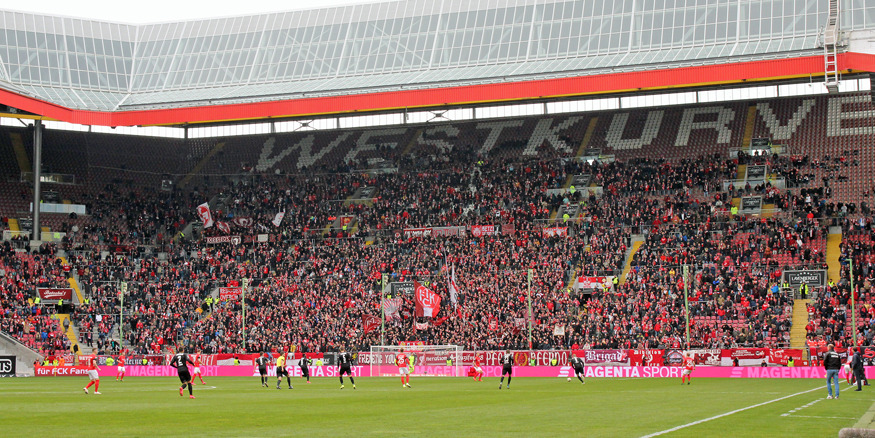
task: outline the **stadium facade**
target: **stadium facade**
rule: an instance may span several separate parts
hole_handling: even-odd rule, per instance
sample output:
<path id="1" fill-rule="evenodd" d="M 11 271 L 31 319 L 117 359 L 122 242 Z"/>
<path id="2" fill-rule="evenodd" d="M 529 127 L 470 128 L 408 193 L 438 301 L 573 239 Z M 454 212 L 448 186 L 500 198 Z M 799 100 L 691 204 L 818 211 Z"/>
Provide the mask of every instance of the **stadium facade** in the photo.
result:
<path id="1" fill-rule="evenodd" d="M 468 2 L 409 0 L 204 20 L 135 25 L 0 10 L 0 101 L 13 116 L 26 115 L 75 124 L 99 126 L 172 126 L 245 120 L 304 118 L 360 112 L 399 112 L 501 102 L 564 100 L 614 93 L 772 81 L 824 83 L 829 91 L 839 91 L 842 75 L 875 71 L 875 47 L 870 41 L 875 24 L 875 8 L 869 1 L 773 0 L 625 0 L 609 2 L 586 0 L 480 0 Z"/>

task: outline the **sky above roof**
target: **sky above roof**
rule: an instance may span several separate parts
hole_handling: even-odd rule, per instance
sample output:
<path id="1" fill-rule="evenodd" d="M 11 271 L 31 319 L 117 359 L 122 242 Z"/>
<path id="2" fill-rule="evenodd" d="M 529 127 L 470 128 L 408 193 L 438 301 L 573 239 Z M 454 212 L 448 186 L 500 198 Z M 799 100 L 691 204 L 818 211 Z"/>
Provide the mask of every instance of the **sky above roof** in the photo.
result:
<path id="1" fill-rule="evenodd" d="M 310 9 L 354 4 L 373 3 L 378 0 L 249 0 L 237 2 L 226 1 L 204 2 L 199 1 L 157 0 L 122 2 L 115 0 L 90 0 L 80 1 L 58 0 L 42 0 L 34 2 L 16 4 L 9 9 L 51 15 L 58 15 L 107 21 L 135 24 L 176 21 L 246 15 L 294 10 Z"/>

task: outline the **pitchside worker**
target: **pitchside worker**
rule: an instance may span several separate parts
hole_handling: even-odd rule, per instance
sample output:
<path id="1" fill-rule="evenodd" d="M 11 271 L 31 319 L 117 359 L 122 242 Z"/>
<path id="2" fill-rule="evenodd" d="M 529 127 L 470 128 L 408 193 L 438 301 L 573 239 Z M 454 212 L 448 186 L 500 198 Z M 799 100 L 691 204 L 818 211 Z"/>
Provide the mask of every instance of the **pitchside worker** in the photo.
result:
<path id="1" fill-rule="evenodd" d="M 826 376 L 828 395 L 827 399 L 838 399 L 840 394 L 840 390 L 838 377 L 839 371 L 843 365 L 839 354 L 835 352 L 833 344 L 828 344 L 828 350 L 824 356 L 824 367 L 826 371 Z M 835 394 L 833 394 L 833 382 L 835 387 Z"/>
<path id="2" fill-rule="evenodd" d="M 507 389 L 510 389 L 510 385 L 512 377 L 512 373 L 513 363 L 514 358 L 509 349 L 507 349 L 501 360 L 503 366 L 499 389 L 501 389 L 504 380 L 504 376 L 507 375 L 508 378 Z"/>
<path id="3" fill-rule="evenodd" d="M 299 366 L 302 372 L 302 377 L 306 377 L 308 385 L 310 382 L 310 376 L 309 371 L 310 359 L 305 355 L 303 355 L 299 362 Z"/>
<path id="4" fill-rule="evenodd" d="M 261 378 L 262 387 L 268 387 L 267 382 L 267 367 L 269 360 L 264 351 L 261 356 L 256 359 L 255 362 L 258 368 Z"/>
<path id="5" fill-rule="evenodd" d="M 353 388 L 356 389 L 354 379 L 351 370 L 352 357 L 350 353 L 346 352 L 345 347 L 341 347 L 341 352 L 338 357 L 339 365 L 339 377 L 341 385 L 340 389 L 344 389 L 343 379 L 343 375 L 346 374 L 348 375 L 353 385 Z"/>
<path id="6" fill-rule="evenodd" d="M 286 377 L 288 385 L 288 389 L 293 389 L 288 371 L 287 371 L 285 363 L 286 363 L 286 359 L 284 354 L 280 354 L 277 359 L 276 365 L 276 369 L 277 381 L 276 389 L 280 389 L 281 382 L 283 374 Z"/>
<path id="7" fill-rule="evenodd" d="M 189 358 L 187 354 L 181 352 L 176 354 L 175 354 L 170 363 L 170 366 L 175 367 L 182 385 L 179 389 L 180 396 L 183 396 L 183 392 L 187 385 L 190 399 L 194 399 L 191 381 L 192 379 L 188 367 L 189 363 L 194 367 L 194 362 Z"/>
<path id="8" fill-rule="evenodd" d="M 582 384 L 585 384 L 584 377 L 584 366 L 585 364 L 583 358 L 576 356 L 572 356 L 571 360 L 571 364 L 573 368 L 575 376 L 579 379 Z M 571 379 L 569 376 L 568 380 L 570 383 Z"/>

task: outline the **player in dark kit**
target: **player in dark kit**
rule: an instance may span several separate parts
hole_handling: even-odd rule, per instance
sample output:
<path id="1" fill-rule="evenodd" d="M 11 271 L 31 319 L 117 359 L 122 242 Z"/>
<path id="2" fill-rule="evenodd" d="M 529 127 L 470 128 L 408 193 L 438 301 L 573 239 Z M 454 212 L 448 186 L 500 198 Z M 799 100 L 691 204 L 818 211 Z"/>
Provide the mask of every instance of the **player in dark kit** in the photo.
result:
<path id="1" fill-rule="evenodd" d="M 504 379 L 504 377 L 506 374 L 508 378 L 507 385 L 507 389 L 509 389 L 512 377 L 512 373 L 513 363 L 514 358 L 509 349 L 508 349 L 502 357 L 501 361 L 503 368 L 499 388 L 501 390 Z"/>
<path id="2" fill-rule="evenodd" d="M 340 389 L 344 389 L 343 379 L 343 375 L 346 374 L 348 375 L 353 385 L 353 389 L 357 389 L 356 388 L 353 376 L 351 372 L 352 355 L 350 353 L 346 352 L 345 347 L 341 347 L 341 353 L 338 357 L 339 365 L 339 371 L 338 373 L 341 385 Z"/>
<path id="3" fill-rule="evenodd" d="M 267 367 L 270 361 L 267 357 L 266 353 L 263 352 L 261 356 L 258 357 L 255 361 L 259 371 L 261 378 L 262 387 L 268 388 Z"/>
<path id="4" fill-rule="evenodd" d="M 194 362 L 189 358 L 187 354 L 181 352 L 174 355 L 170 362 L 170 366 L 175 367 L 182 385 L 179 389 L 180 396 L 183 396 L 183 392 L 187 385 L 190 399 L 194 399 L 192 386 L 191 382 L 192 378 L 188 366 L 190 363 L 194 367 Z"/>
<path id="5" fill-rule="evenodd" d="M 302 377 L 306 377 L 308 385 L 310 383 L 310 379 L 309 366 L 311 364 L 311 360 L 305 355 L 299 360 L 299 366 L 302 372 Z"/>
<path id="6" fill-rule="evenodd" d="M 585 364 L 583 358 L 575 356 L 573 356 L 570 361 L 574 371 L 575 376 L 579 379 L 582 384 L 585 384 L 584 377 L 584 366 Z M 569 376 L 568 381 L 571 381 L 571 378 Z"/>

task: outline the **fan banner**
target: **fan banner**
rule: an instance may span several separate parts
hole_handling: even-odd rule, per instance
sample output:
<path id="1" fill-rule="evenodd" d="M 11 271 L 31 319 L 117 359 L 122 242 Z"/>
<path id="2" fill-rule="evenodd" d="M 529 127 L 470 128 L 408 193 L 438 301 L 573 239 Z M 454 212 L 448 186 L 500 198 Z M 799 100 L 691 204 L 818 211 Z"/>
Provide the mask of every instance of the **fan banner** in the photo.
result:
<path id="1" fill-rule="evenodd" d="M 697 350 L 691 350 L 696 364 L 699 365 L 703 365 L 714 366 L 722 364 L 722 350 L 718 349 L 699 349 Z"/>
<path id="2" fill-rule="evenodd" d="M 602 285 L 606 283 L 611 284 L 612 277 L 598 276 L 579 276 L 575 284 L 575 288 L 580 289 L 589 290 L 600 289 Z"/>
<path id="3" fill-rule="evenodd" d="M 664 358 L 665 350 L 659 349 L 637 349 L 635 350 L 628 350 L 629 359 L 632 366 L 660 366 L 664 365 Z M 719 364 L 719 358 L 720 350 L 717 350 L 717 361 Z"/>
<path id="4" fill-rule="evenodd" d="M 769 353 L 768 363 L 787 365 L 790 358 L 793 358 L 794 362 L 799 363 L 803 360 L 803 350 L 799 349 L 771 349 Z"/>
<path id="5" fill-rule="evenodd" d="M 415 316 L 422 317 L 435 317 L 440 310 L 441 297 L 419 283 L 414 281 L 415 293 Z"/>
<path id="6" fill-rule="evenodd" d="M 238 300 L 241 294 L 241 288 L 237 287 L 220 287 L 219 290 L 220 300 Z"/>
<path id="7" fill-rule="evenodd" d="M 498 228 L 494 225 L 472 225 L 470 228 L 471 234 L 475 237 L 479 237 L 487 235 L 491 235 L 498 234 Z"/>
<path id="8" fill-rule="evenodd" d="M 239 245 L 243 239 L 239 236 L 208 236 L 204 238 L 207 244 L 231 243 L 235 245 Z"/>
<path id="9" fill-rule="evenodd" d="M 197 213 L 199 217 L 203 223 L 203 228 L 207 228 L 212 227 L 214 223 L 210 210 L 208 203 L 204 203 L 197 206 Z"/>
<path id="10" fill-rule="evenodd" d="M 230 234 L 230 228 L 229 223 L 221 221 L 217 221 L 216 224 L 217 229 L 226 234 Z"/>
<path id="11" fill-rule="evenodd" d="M 738 348 L 736 349 L 723 349 L 721 352 L 721 365 L 725 366 L 729 366 L 733 365 L 733 359 L 738 359 L 740 366 L 751 366 L 760 365 L 763 360 L 767 360 L 771 349 L 765 348 Z"/>
<path id="12" fill-rule="evenodd" d="M 252 217 L 236 217 L 233 219 L 233 223 L 239 227 L 248 228 L 252 227 L 254 225 L 254 221 Z"/>
<path id="13" fill-rule="evenodd" d="M 564 237 L 568 236 L 568 227 L 547 227 L 542 230 L 543 235 L 547 237 Z"/>

